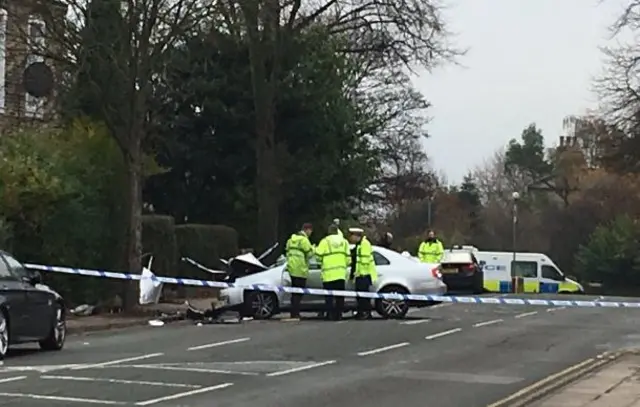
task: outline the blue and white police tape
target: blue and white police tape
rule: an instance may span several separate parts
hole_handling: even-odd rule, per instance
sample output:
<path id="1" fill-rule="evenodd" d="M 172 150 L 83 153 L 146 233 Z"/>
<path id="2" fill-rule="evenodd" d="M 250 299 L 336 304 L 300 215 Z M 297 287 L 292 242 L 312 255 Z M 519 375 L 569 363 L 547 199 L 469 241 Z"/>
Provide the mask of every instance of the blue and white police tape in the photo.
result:
<path id="1" fill-rule="evenodd" d="M 262 291 L 292 293 L 311 295 L 348 297 L 352 298 L 357 297 L 375 299 L 398 300 L 429 302 L 467 303 L 476 304 L 534 305 L 541 306 L 603 308 L 640 308 L 640 302 L 621 302 L 594 300 L 593 301 L 516 298 L 465 296 L 455 296 L 364 292 L 289 287 L 260 284 L 249 285 L 183 278 L 161 277 L 154 275 L 147 278 L 161 283 L 190 286 L 220 288 L 242 288 L 254 291 Z M 30 269 L 49 272 L 117 279 L 126 280 L 140 280 L 146 278 L 139 274 L 94 270 L 54 266 L 49 266 L 33 264 L 24 265 Z"/>

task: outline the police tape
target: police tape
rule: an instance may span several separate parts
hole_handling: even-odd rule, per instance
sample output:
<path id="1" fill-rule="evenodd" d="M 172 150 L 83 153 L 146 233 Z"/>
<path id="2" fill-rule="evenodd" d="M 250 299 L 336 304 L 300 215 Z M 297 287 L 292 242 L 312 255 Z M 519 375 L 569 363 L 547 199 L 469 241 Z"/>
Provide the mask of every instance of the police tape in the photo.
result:
<path id="1" fill-rule="evenodd" d="M 214 281 L 183 278 L 161 277 L 153 275 L 148 277 L 137 274 L 64 267 L 32 264 L 24 264 L 29 269 L 57 273 L 135 281 L 146 279 L 162 283 L 190 286 L 218 288 L 241 288 L 253 291 L 261 291 L 326 296 L 332 296 L 352 298 L 361 298 L 426 302 L 439 302 L 477 304 L 530 305 L 540 306 L 602 308 L 640 308 L 640 302 L 624 302 L 593 300 L 588 301 L 517 298 L 466 296 L 434 295 L 366 292 L 289 287 L 285 286 L 278 286 L 263 284 L 239 284 Z"/>

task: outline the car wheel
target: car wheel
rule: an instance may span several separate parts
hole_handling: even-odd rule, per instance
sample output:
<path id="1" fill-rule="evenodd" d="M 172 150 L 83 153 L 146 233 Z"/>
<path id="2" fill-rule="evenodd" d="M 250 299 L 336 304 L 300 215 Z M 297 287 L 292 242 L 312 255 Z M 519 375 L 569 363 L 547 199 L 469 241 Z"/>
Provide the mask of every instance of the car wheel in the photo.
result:
<path id="1" fill-rule="evenodd" d="M 245 306 L 247 310 L 247 314 L 257 320 L 264 320 L 269 319 L 277 313 L 278 301 L 276 295 L 271 292 L 249 292 L 245 298 Z"/>
<path id="2" fill-rule="evenodd" d="M 5 315 L 3 311 L 0 311 L 0 360 L 3 360 L 6 356 L 8 351 L 9 345 L 9 325 Z"/>
<path id="3" fill-rule="evenodd" d="M 66 321 L 63 307 L 59 307 L 56 309 L 54 321 L 52 321 L 52 326 L 48 336 L 39 342 L 41 349 L 49 351 L 60 350 L 64 347 L 67 332 Z"/>
<path id="4" fill-rule="evenodd" d="M 387 319 L 401 319 L 405 317 L 409 309 L 409 302 L 404 300 L 388 299 L 376 299 L 376 310 L 379 315 Z M 408 290 L 406 288 L 399 286 L 388 286 L 383 288 L 377 293 L 386 293 L 409 294 Z"/>

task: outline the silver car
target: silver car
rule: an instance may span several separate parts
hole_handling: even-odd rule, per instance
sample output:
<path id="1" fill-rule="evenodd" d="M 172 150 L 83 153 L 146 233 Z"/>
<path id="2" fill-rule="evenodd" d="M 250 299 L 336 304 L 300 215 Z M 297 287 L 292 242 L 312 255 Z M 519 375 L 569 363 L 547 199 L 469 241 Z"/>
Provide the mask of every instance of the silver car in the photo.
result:
<path id="1" fill-rule="evenodd" d="M 419 294 L 430 295 L 444 295 L 447 291 L 447 286 L 443 283 L 438 264 L 421 263 L 416 259 L 379 246 L 373 246 L 373 252 L 378 278 L 372 291 L 383 293 Z M 251 290 L 244 287 L 233 287 L 221 290 L 220 299 L 224 306 L 239 310 L 243 315 L 259 319 L 267 319 L 280 312 L 288 310 L 291 296 L 289 293 Z M 238 278 L 234 284 L 246 286 L 260 284 L 271 286 L 291 286 L 291 279 L 286 270 L 286 264 L 281 264 L 264 271 Z M 421 302 L 398 300 L 386 300 L 376 299 L 374 308 L 383 318 L 400 319 L 404 317 L 411 306 L 421 307 L 433 304 L 433 302 Z M 310 271 L 306 288 L 322 289 L 320 266 L 313 257 L 310 262 Z M 324 297 L 316 295 L 304 295 L 301 306 L 303 311 L 320 311 L 324 305 Z M 346 297 L 345 302 L 346 309 L 354 309 L 357 299 Z M 346 290 L 354 290 L 354 282 L 347 282 Z"/>

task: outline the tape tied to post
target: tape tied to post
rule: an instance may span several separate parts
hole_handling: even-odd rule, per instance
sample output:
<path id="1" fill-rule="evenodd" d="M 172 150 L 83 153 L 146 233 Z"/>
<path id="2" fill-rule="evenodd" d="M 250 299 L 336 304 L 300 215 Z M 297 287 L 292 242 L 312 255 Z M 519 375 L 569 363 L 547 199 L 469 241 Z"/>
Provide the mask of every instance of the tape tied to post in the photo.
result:
<path id="1" fill-rule="evenodd" d="M 460 296 L 413 294 L 385 293 L 307 288 L 303 288 L 262 284 L 240 284 L 206 280 L 157 276 L 152 273 L 148 276 L 119 272 L 105 271 L 33 264 L 24 264 L 29 269 L 50 272 L 95 277 L 136 281 L 147 279 L 161 283 L 189 286 L 219 288 L 241 288 L 253 291 L 262 291 L 311 295 L 377 299 L 425 302 L 442 302 L 472 304 L 531 305 L 539 306 L 601 308 L 640 308 L 640 302 L 624 302 L 593 300 L 594 301 L 575 300 L 532 299 L 526 298 L 504 298 L 473 296 Z"/>

